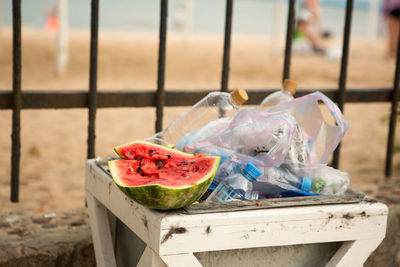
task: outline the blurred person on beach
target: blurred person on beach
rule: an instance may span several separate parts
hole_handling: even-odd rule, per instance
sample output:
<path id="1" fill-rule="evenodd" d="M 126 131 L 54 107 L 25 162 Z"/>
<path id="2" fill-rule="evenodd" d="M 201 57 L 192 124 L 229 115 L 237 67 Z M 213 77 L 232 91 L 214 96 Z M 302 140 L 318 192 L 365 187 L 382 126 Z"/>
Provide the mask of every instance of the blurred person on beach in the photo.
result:
<path id="1" fill-rule="evenodd" d="M 342 46 L 334 45 L 329 46 L 323 41 L 331 36 L 331 32 L 322 30 L 321 23 L 320 0 L 304 0 L 300 8 L 296 22 L 296 28 L 293 37 L 293 51 L 300 53 L 310 53 L 323 55 L 326 59 L 335 61 L 340 59 L 342 54 Z"/>
<path id="2" fill-rule="evenodd" d="M 312 14 L 310 10 L 302 7 L 299 12 L 299 14 L 296 23 L 296 27 L 295 32 L 293 36 L 293 49 L 298 52 L 307 52 L 324 53 L 326 49 L 323 43 L 318 25 L 314 25 L 315 21 Z"/>
<path id="3" fill-rule="evenodd" d="M 295 32 L 293 37 L 294 41 L 294 50 L 298 49 L 300 51 L 304 50 L 306 52 L 324 53 L 326 49 L 322 39 L 323 36 L 320 24 L 320 0 L 304 0 L 301 5 L 296 22 L 296 27 Z"/>
<path id="4" fill-rule="evenodd" d="M 56 10 L 54 7 L 53 9 L 47 12 L 46 17 L 45 30 L 50 33 L 56 33 L 58 30 L 59 24 Z"/>
<path id="5" fill-rule="evenodd" d="M 387 56 L 390 57 L 395 57 L 397 50 L 398 40 L 399 36 L 400 16 L 400 0 L 385 0 L 383 7 L 383 13 L 386 20 L 387 27 L 388 33 L 388 39 Z"/>

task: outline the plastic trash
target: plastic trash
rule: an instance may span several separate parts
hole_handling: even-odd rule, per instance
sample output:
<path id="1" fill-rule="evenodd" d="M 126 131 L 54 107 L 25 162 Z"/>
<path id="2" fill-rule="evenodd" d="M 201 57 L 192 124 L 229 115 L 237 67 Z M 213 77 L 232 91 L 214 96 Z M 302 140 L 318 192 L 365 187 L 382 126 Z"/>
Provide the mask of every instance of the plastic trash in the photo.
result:
<path id="1" fill-rule="evenodd" d="M 304 176 L 309 177 L 316 171 L 316 167 L 321 165 L 326 165 L 329 157 L 337 147 L 348 128 L 348 124 L 340 110 L 330 99 L 320 92 L 316 92 L 302 97 L 297 98 L 287 102 L 282 102 L 264 111 L 268 113 L 280 113 L 284 112 L 293 116 L 297 124 L 293 136 L 291 149 L 288 156 L 283 164 L 298 176 Z M 319 106 L 320 104 L 325 104 L 335 122 L 329 123 L 323 116 Z"/>
<path id="2" fill-rule="evenodd" d="M 221 156 L 222 162 L 230 159 L 233 155 L 242 163 L 251 162 L 257 166 L 268 167 L 279 165 L 283 162 L 289 149 L 292 139 L 294 129 L 295 121 L 294 117 L 289 114 L 283 112 L 279 113 L 268 113 L 255 108 L 247 108 L 239 112 L 225 129 L 218 134 L 203 140 L 196 142 L 191 142 L 183 147 L 183 151 L 190 153 L 197 153 Z"/>
<path id="3" fill-rule="evenodd" d="M 231 155 L 228 159 L 221 163 L 213 180 L 212 184 L 216 185 L 210 189 L 213 189 L 220 183 L 228 177 L 241 172 L 242 165 L 240 161 L 236 156 L 237 155 Z"/>
<path id="4" fill-rule="evenodd" d="M 287 164 L 290 164 L 292 168 L 298 169 L 300 164 L 305 164 L 307 157 L 307 149 L 305 141 L 301 129 L 297 123 L 296 123 L 292 141 L 289 151 L 287 155 Z M 265 98 L 261 103 L 259 107 L 263 110 L 270 108 L 277 105 L 281 103 L 290 101 L 294 99 L 293 95 L 295 94 L 297 88 L 297 84 L 294 80 L 285 79 L 281 90 L 273 93 Z"/>
<path id="5" fill-rule="evenodd" d="M 293 95 L 295 94 L 297 86 L 297 84 L 294 80 L 285 79 L 281 90 L 275 92 L 269 95 L 261 102 L 260 107 L 262 110 L 267 109 L 280 103 L 289 101 L 294 99 Z"/>
<path id="6" fill-rule="evenodd" d="M 184 146 L 188 145 L 186 144 L 197 142 L 211 137 L 217 135 L 228 127 L 233 118 L 229 117 L 224 117 L 210 122 L 203 127 L 197 130 L 188 133 L 183 136 L 176 145 L 176 149 L 182 150 Z"/>
<path id="7" fill-rule="evenodd" d="M 239 200 L 255 200 L 259 197 L 253 193 L 253 182 L 261 175 L 261 171 L 256 168 L 253 164 L 247 163 L 246 167 L 239 172 L 230 176 L 217 186 L 213 193 L 207 198 L 205 202 L 225 202 Z"/>
<path id="8" fill-rule="evenodd" d="M 184 112 L 176 119 L 163 131 L 147 139 L 147 141 L 151 141 L 160 142 L 168 144 L 177 144 L 179 140 L 187 134 L 192 132 L 204 126 L 208 123 L 223 117 L 233 117 L 237 112 L 240 106 L 241 105 L 248 100 L 247 92 L 243 89 L 239 88 L 230 93 L 222 92 L 212 92 L 198 102 L 188 110 Z"/>
<path id="9" fill-rule="evenodd" d="M 278 195 L 282 192 L 288 190 L 300 190 L 306 192 L 310 192 L 312 185 L 312 179 L 305 177 L 299 177 L 292 173 L 289 169 L 282 167 L 271 167 L 264 169 L 263 173 L 254 184 L 254 190 L 258 192 L 261 195 Z"/>
<path id="10" fill-rule="evenodd" d="M 348 173 L 338 170 L 328 166 L 324 166 L 316 170 L 312 186 L 312 191 L 320 194 L 327 195 L 340 195 L 345 193 L 349 186 L 349 177 Z"/>
<path id="11" fill-rule="evenodd" d="M 313 177 L 304 177 L 298 176 L 285 167 L 277 167 L 265 168 L 261 176 L 253 184 L 253 190 L 257 192 L 260 198 L 266 198 L 288 196 L 316 194 L 329 195 L 340 195 L 345 193 L 349 185 L 349 177 L 347 173 L 341 171 L 325 165 L 317 167 Z M 295 192 L 298 194 L 293 194 Z"/>

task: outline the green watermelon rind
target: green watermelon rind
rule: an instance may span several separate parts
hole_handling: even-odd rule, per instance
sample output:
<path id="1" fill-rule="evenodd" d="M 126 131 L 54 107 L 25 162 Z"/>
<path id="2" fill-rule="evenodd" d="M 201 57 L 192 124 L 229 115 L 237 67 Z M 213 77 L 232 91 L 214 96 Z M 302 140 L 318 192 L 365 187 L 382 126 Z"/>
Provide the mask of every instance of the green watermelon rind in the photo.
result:
<path id="1" fill-rule="evenodd" d="M 120 148 L 136 144 L 137 143 L 145 145 L 148 145 L 157 147 L 161 149 L 170 150 L 172 154 L 173 153 L 179 154 L 183 156 L 188 156 L 190 157 L 194 155 L 177 150 L 173 149 L 160 145 L 144 141 L 140 140 L 137 140 L 126 144 L 124 144 L 114 147 L 114 151 L 118 154 L 119 157 L 123 159 L 128 159 L 119 151 L 119 147 Z"/>
<path id="2" fill-rule="evenodd" d="M 167 210 L 178 209 L 189 205 L 201 198 L 211 184 L 219 166 L 220 157 L 208 156 L 208 158 L 215 158 L 212 169 L 201 179 L 195 185 L 191 185 L 182 187 L 168 187 L 157 184 L 140 186 L 130 187 L 124 186 L 116 174 L 116 169 L 115 164 L 116 160 L 109 161 L 108 164 L 113 180 L 122 191 L 129 197 L 133 199 L 137 202 L 149 208 L 160 210 Z M 185 153 L 187 155 L 191 155 L 186 153 Z"/>

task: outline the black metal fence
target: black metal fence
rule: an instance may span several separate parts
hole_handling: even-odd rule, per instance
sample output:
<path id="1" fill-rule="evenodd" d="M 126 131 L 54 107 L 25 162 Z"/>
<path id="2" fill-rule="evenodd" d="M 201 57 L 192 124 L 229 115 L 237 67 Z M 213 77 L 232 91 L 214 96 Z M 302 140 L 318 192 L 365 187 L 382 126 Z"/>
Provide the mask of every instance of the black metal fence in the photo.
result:
<path id="1" fill-rule="evenodd" d="M 165 73 L 165 64 L 168 0 L 160 0 L 161 4 L 159 38 L 157 91 L 107 91 L 97 92 L 98 31 L 99 27 L 99 0 L 92 0 L 91 5 L 90 67 L 89 74 L 89 90 L 71 91 L 21 91 L 21 0 L 13 0 L 12 8 L 13 22 L 13 90 L 0 92 L 0 109 L 12 109 L 12 140 L 11 163 L 11 201 L 18 202 L 19 196 L 20 152 L 21 143 L 20 139 L 20 109 L 78 108 L 89 108 L 88 143 L 87 158 L 95 158 L 95 132 L 96 112 L 97 108 L 120 107 L 141 107 L 156 106 L 156 112 L 155 130 L 159 132 L 162 128 L 163 110 L 166 106 L 190 106 L 209 92 L 197 91 L 185 92 L 174 90 L 165 91 L 164 87 Z M 398 48 L 394 77 L 393 88 L 357 89 L 347 90 L 346 83 L 350 38 L 351 23 L 353 10 L 353 0 L 347 0 L 340 72 L 337 90 L 324 90 L 325 94 L 338 104 L 339 108 L 343 111 L 345 102 L 391 102 L 391 113 L 389 123 L 389 130 L 385 170 L 385 176 L 389 178 L 392 174 L 392 159 L 394 144 L 397 112 L 399 97 L 400 52 Z M 228 91 L 231 40 L 233 9 L 233 0 L 226 0 L 226 9 L 222 66 L 221 91 Z M 291 47 L 295 20 L 295 0 L 289 0 L 284 66 L 282 79 L 290 78 Z M 249 104 L 258 104 L 257 101 L 277 89 L 263 89 L 253 90 L 249 89 Z M 333 166 L 338 168 L 340 155 L 340 147 L 337 148 L 333 160 Z M 302 90 L 295 94 L 300 97 L 312 91 Z"/>

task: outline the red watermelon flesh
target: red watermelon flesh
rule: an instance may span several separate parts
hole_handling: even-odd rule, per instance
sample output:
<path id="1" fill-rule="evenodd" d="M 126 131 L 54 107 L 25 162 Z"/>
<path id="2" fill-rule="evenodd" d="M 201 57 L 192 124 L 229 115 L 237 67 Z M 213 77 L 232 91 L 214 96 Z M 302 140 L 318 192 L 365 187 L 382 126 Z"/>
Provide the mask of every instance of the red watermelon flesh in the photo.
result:
<path id="1" fill-rule="evenodd" d="M 114 164 L 119 168 L 118 173 L 121 181 L 126 186 L 130 187 L 154 184 L 159 184 L 165 186 L 170 186 L 175 188 L 196 185 L 199 179 L 203 178 L 204 174 L 210 172 L 213 167 L 214 158 L 205 157 L 193 158 L 186 160 L 173 158 L 164 160 L 154 160 L 150 158 L 145 157 L 135 160 L 119 160 Z"/>
<path id="2" fill-rule="evenodd" d="M 200 198 L 210 185 L 215 175 L 219 165 L 220 157 L 188 154 L 180 151 L 143 141 L 137 141 L 113 148 L 122 159 L 109 161 L 108 165 L 113 179 L 123 192 L 138 202 L 148 207 L 162 210 L 175 209 L 189 205 Z"/>

